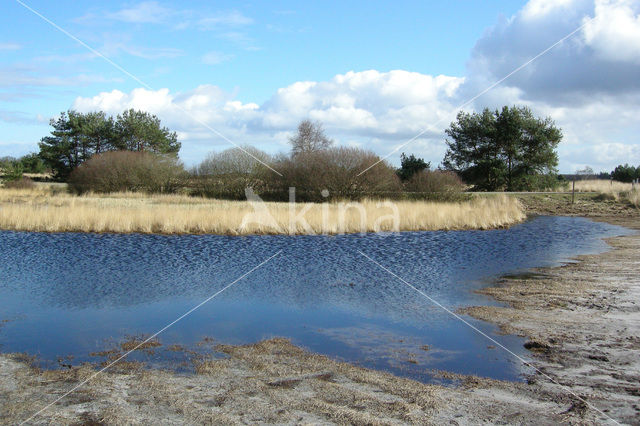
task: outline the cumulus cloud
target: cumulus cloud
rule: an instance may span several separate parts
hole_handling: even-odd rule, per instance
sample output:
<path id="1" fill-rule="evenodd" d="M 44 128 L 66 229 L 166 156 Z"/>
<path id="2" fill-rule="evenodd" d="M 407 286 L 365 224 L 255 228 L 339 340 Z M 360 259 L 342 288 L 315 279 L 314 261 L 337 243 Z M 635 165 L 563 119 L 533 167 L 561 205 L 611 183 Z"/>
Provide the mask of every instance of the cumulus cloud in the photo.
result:
<path id="1" fill-rule="evenodd" d="M 229 144 L 203 128 L 202 123 L 214 128 L 237 143 L 265 142 L 273 152 L 285 148 L 287 137 L 302 119 L 308 118 L 321 121 L 332 135 L 342 140 L 360 140 L 363 145 L 383 152 L 391 144 L 400 143 L 413 136 L 426 124 L 437 121 L 444 115 L 453 113 L 453 103 L 456 90 L 464 82 L 463 78 L 429 75 L 399 70 L 389 72 L 367 71 L 342 74 L 323 82 L 297 82 L 280 89 L 263 105 L 240 102 L 216 86 L 203 85 L 184 93 L 171 93 L 168 88 L 154 91 L 139 88 L 127 93 L 116 90 L 101 93 L 93 97 L 78 97 L 72 108 L 82 111 L 102 110 L 114 115 L 128 108 L 142 109 L 158 115 L 166 124 L 180 132 L 183 139 L 183 155 L 186 161 L 195 161 L 205 145 L 212 150 Z M 425 135 L 425 139 L 431 137 L 440 138 L 440 128 Z"/>
<path id="2" fill-rule="evenodd" d="M 640 40 L 640 29 L 639 4 L 624 0 L 612 1 L 565 0 L 561 1 L 533 0 L 511 19 L 504 18 L 484 34 L 474 47 L 469 64 L 469 73 L 476 83 L 468 88 L 474 90 L 502 77 L 579 27 L 583 26 L 577 34 L 565 41 L 507 80 L 505 84 L 522 90 L 524 98 L 542 100 L 559 104 L 582 103 L 602 94 L 622 93 L 640 89 Z"/>
<path id="3" fill-rule="evenodd" d="M 412 136 L 428 123 L 438 121 L 441 115 L 452 111 L 454 98 L 457 88 L 464 82 L 463 78 L 444 76 L 434 76 L 400 70 L 385 72 L 370 70 L 361 72 L 350 72 L 336 76 L 331 80 L 323 82 L 298 82 L 279 90 L 262 108 L 264 112 L 263 121 L 265 127 L 282 129 L 294 125 L 298 121 L 307 117 L 324 122 L 328 126 L 348 132 L 368 135 L 383 138 Z"/>
<path id="4" fill-rule="evenodd" d="M 584 31 L 585 42 L 594 49 L 596 55 L 604 60 L 624 63 L 628 62 L 640 64 L 640 3 L 631 0 L 621 1 L 600 0 L 596 2 L 595 9 L 596 19 L 587 22 Z"/>
<path id="5" fill-rule="evenodd" d="M 609 170 L 616 164 L 627 162 L 640 163 L 640 153 L 635 136 L 640 128 L 635 112 L 640 106 L 640 2 L 624 0 L 531 0 L 521 11 L 509 19 L 503 18 L 480 38 L 473 49 L 468 66 L 468 80 L 459 93 L 463 97 L 470 97 L 509 73 L 568 34 L 580 28 L 574 35 L 476 101 L 473 106 L 476 110 L 486 106 L 496 108 L 505 104 L 522 104 L 530 106 L 537 114 L 551 116 L 563 130 L 565 137 L 559 148 L 561 171 L 570 172 L 589 164 L 597 170 Z"/>
<path id="6" fill-rule="evenodd" d="M 577 28 L 576 34 L 475 101 L 468 109 L 496 108 L 506 104 L 528 105 L 538 115 L 552 117 L 563 130 L 565 137 L 559 149 L 561 171 L 571 172 L 588 164 L 597 170 L 609 170 L 618 163 L 640 163 L 640 150 L 636 139 L 640 126 L 635 113 L 640 106 L 640 14 L 638 2 L 625 0 L 532 0 L 512 18 L 502 18 L 479 39 L 471 53 L 466 77 L 429 75 L 401 70 L 382 72 L 374 70 L 345 72 L 325 81 L 298 81 L 279 89 L 263 104 L 243 103 L 214 85 L 201 85 L 190 91 L 175 94 L 168 89 L 153 91 L 138 89 L 126 93 L 115 90 L 76 100 L 74 108 L 87 111 L 99 109 L 116 114 L 127 108 L 145 109 L 157 115 L 170 127 L 177 130 L 183 143 L 182 157 L 191 164 L 213 149 L 222 149 L 230 145 L 202 126 L 202 121 L 237 143 L 251 143 L 272 152 L 287 149 L 286 140 L 300 120 L 308 118 L 323 122 L 328 133 L 341 143 L 369 148 L 383 155 L 425 129 L 423 136 L 403 149 L 423 156 L 434 164 L 440 163 L 445 150 L 443 131 L 455 117 L 456 107 L 480 92 Z M 212 64 L 226 59 L 220 52 L 210 52 L 201 59 Z"/>

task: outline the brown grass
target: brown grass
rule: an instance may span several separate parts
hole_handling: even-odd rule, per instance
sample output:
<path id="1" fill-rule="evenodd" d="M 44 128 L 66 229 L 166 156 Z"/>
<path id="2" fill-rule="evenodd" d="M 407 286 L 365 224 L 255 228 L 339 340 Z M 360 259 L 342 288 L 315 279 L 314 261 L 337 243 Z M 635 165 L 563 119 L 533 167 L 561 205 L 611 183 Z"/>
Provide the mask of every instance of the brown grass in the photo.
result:
<path id="1" fill-rule="evenodd" d="M 426 230 L 485 229 L 508 226 L 523 220 L 525 216 L 518 201 L 505 196 L 480 197 L 464 202 L 387 201 L 365 200 L 359 203 L 338 202 L 309 204 L 299 203 L 295 206 L 295 214 L 301 213 L 308 226 L 302 221 L 291 223 L 291 207 L 289 203 L 271 202 L 265 204 L 273 220 L 269 223 L 253 221 L 243 224 L 243 218 L 254 211 L 254 207 L 246 201 L 227 201 L 177 195 L 149 195 L 140 193 L 90 194 L 76 196 L 43 186 L 28 190 L 0 188 L 0 229 L 53 232 L 110 232 L 127 233 L 131 232 L 172 234 L 187 233 L 204 233 L 234 235 L 257 234 L 331 234 L 361 232 Z M 392 218 L 394 211 L 397 219 Z"/>
<path id="2" fill-rule="evenodd" d="M 582 181 L 576 181 L 575 186 L 576 191 L 581 192 L 596 192 L 602 195 L 604 200 L 609 199 L 626 202 L 636 207 L 640 207 L 640 190 L 637 185 L 615 181 L 605 180 L 586 180 Z M 571 184 L 569 184 L 569 189 L 571 188 Z"/>
<path id="3" fill-rule="evenodd" d="M 123 351 L 142 350 L 147 350 L 158 347 L 163 345 L 155 338 L 145 342 L 146 338 L 142 336 L 129 336 L 125 341 L 120 344 L 120 346 Z"/>
<path id="4" fill-rule="evenodd" d="M 615 193 L 618 193 L 632 190 L 632 184 L 609 180 L 599 179 L 594 179 L 590 180 L 575 181 L 575 187 L 576 191 L 581 192 Z M 568 189 L 571 190 L 571 183 L 569 183 Z"/>

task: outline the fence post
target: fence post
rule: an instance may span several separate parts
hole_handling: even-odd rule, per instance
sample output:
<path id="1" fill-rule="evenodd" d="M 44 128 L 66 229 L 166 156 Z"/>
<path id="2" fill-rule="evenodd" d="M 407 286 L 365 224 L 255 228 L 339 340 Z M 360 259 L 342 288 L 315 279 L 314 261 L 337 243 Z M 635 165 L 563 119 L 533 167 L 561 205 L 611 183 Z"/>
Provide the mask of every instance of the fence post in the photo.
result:
<path id="1" fill-rule="evenodd" d="M 574 204 L 575 202 L 575 177 L 574 180 L 572 182 L 572 199 L 571 203 Z"/>

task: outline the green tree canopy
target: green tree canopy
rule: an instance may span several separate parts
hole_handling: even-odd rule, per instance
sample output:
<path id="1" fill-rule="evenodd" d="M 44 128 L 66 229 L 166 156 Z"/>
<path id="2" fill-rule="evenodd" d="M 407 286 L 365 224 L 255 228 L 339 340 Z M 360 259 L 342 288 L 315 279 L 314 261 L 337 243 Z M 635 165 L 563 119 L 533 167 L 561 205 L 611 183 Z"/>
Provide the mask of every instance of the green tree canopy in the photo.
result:
<path id="1" fill-rule="evenodd" d="M 640 166 L 637 168 L 628 164 L 623 165 L 619 165 L 613 170 L 611 174 L 611 178 L 617 181 L 624 182 L 631 182 L 635 179 L 640 178 Z"/>
<path id="2" fill-rule="evenodd" d="M 407 156 L 403 153 L 401 155 L 401 167 L 397 170 L 397 174 L 399 178 L 403 181 L 407 181 L 415 174 L 421 172 L 430 168 L 430 162 L 425 162 L 424 159 L 416 157 L 414 154 Z"/>
<path id="3" fill-rule="evenodd" d="M 177 154 L 181 145 L 177 140 L 177 134 L 162 126 L 159 118 L 146 112 L 130 109 L 117 116 L 115 124 L 116 141 L 115 143 L 118 149 L 122 150 L 137 151 L 149 151 L 154 153 L 169 154 Z"/>
<path id="4" fill-rule="evenodd" d="M 83 113 L 70 110 L 49 122 L 53 129 L 50 135 L 41 139 L 39 156 L 53 172 L 55 177 L 59 179 L 66 179 L 72 170 L 96 154 L 115 150 L 147 151 L 160 154 L 177 154 L 180 148 L 176 133 L 169 131 L 166 127 L 162 127 L 159 119 L 155 116 L 141 111 L 129 110 L 118 116 L 115 120 L 102 112 L 95 112 Z"/>
<path id="5" fill-rule="evenodd" d="M 562 133 L 550 118 L 536 118 L 528 107 L 505 106 L 500 110 L 491 111 L 487 107 L 480 113 L 472 113 L 460 112 L 455 120 L 445 132 L 451 139 L 446 141 L 448 148 L 443 163 L 446 169 L 456 171 L 468 183 L 481 190 L 516 190 L 527 187 L 532 177 L 548 174 L 555 174 L 558 161 L 556 148 L 562 138 Z"/>
<path id="6" fill-rule="evenodd" d="M 22 166 L 25 173 L 44 173 L 46 170 L 44 163 L 37 153 L 30 153 L 20 158 L 19 161 Z"/>

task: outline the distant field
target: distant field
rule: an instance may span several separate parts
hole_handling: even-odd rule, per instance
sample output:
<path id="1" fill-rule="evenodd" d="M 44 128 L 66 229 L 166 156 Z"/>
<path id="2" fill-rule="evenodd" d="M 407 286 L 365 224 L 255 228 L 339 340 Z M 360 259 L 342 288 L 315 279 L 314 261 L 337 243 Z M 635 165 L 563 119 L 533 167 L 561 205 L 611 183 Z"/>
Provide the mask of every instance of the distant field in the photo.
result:
<path id="1" fill-rule="evenodd" d="M 515 198 L 504 196 L 478 197 L 469 201 L 455 202 L 396 201 L 387 203 L 377 200 L 368 200 L 358 203 L 297 204 L 292 211 L 289 203 L 265 202 L 266 209 L 251 221 L 242 225 L 247 214 L 255 213 L 254 207 L 247 201 L 227 201 L 177 195 L 148 195 L 139 193 L 93 194 L 75 196 L 51 185 L 40 185 L 35 188 L 25 190 L 0 188 L 0 229 L 55 232 L 74 231 L 86 232 L 199 233 L 232 235 L 255 234 L 331 234 L 359 232 L 458 229 L 485 229 L 509 226 L 523 220 L 525 216 L 520 204 Z M 291 222 L 291 218 L 302 214 L 304 220 Z"/>

